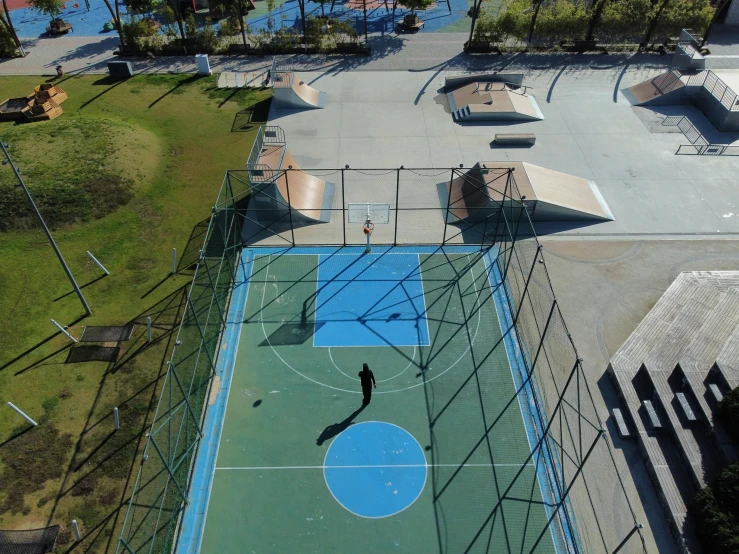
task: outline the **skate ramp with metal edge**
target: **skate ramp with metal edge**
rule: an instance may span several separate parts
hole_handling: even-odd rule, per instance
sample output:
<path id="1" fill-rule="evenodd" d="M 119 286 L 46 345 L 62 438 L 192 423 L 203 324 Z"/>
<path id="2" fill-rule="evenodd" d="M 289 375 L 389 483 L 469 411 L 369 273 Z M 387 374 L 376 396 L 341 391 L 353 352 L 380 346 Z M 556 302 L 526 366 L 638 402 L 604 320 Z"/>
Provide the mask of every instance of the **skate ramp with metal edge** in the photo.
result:
<path id="1" fill-rule="evenodd" d="M 303 171 L 287 149 L 283 130 L 279 127 L 261 127 L 246 166 L 252 188 L 253 207 L 257 221 L 292 221 L 293 224 L 326 223 L 330 221 L 335 185 Z"/>
<path id="2" fill-rule="evenodd" d="M 446 183 L 446 191 L 448 195 L 448 222 L 464 221 L 473 222 L 481 221 L 497 212 L 502 204 L 516 202 L 520 195 L 531 219 L 540 222 L 569 221 L 607 221 L 615 219 L 594 181 L 523 162 L 478 162 L 468 172 Z M 507 182 L 509 169 L 513 169 L 512 176 L 516 185 Z"/>
<path id="3" fill-rule="evenodd" d="M 621 91 L 632 105 L 647 106 L 691 104 L 700 109 L 703 113 L 720 132 L 734 132 L 739 130 L 739 72 L 726 71 L 696 70 L 687 71 L 671 70 L 652 79 Z"/>
<path id="4" fill-rule="evenodd" d="M 326 100 L 326 93 L 312 87 L 306 83 L 294 72 L 278 71 L 273 73 L 273 101 L 277 109 L 321 109 L 325 108 Z"/>
<path id="5" fill-rule="evenodd" d="M 527 93 L 528 88 L 522 85 L 522 74 L 483 74 L 460 77 L 450 77 L 445 80 L 445 90 L 448 104 L 454 120 L 458 122 L 498 120 L 509 121 L 530 121 L 543 120 L 544 116 L 538 106 L 534 97 Z"/>

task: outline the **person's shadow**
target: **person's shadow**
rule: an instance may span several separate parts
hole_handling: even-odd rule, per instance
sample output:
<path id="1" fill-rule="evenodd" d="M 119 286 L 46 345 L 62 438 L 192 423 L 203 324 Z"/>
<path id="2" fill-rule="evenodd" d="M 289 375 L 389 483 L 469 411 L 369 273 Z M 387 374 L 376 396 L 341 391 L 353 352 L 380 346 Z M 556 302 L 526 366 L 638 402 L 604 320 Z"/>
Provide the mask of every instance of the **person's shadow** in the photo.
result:
<path id="1" fill-rule="evenodd" d="M 365 408 L 367 406 L 363 405 L 342 421 L 338 423 L 331 424 L 324 429 L 316 441 L 316 446 L 321 446 L 326 441 L 336 436 L 349 427 L 353 423 L 353 419 L 357 417 Z"/>

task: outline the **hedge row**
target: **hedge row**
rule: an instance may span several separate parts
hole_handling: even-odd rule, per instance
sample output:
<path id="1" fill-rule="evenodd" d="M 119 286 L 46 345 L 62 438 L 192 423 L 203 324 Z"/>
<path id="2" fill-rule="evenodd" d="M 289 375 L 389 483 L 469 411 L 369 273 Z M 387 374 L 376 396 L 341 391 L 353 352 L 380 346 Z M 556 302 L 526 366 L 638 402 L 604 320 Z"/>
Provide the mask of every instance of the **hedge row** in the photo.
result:
<path id="1" fill-rule="evenodd" d="M 661 42 L 668 38 L 678 36 L 682 28 L 690 28 L 700 36 L 707 28 L 714 13 L 709 0 L 671 0 L 660 12 L 663 2 L 656 2 L 653 7 L 651 0 L 597 0 L 588 6 L 581 0 L 544 0 L 537 14 L 532 41 L 543 44 L 585 38 L 592 19 L 601 11 L 594 24 L 594 38 L 602 43 L 639 43 L 645 35 L 650 22 L 658 16 L 651 39 L 655 42 Z M 483 12 L 476 25 L 474 41 L 501 42 L 511 39 L 526 42 L 530 31 L 536 3 L 531 0 L 508 0 L 496 13 L 487 12 L 483 3 Z"/>

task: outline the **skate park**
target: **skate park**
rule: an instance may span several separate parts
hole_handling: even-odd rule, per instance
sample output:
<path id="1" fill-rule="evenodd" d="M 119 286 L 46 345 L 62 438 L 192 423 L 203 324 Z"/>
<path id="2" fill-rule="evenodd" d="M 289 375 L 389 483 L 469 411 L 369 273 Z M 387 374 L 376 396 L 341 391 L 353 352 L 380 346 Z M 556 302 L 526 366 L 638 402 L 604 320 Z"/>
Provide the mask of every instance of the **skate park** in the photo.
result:
<path id="1" fill-rule="evenodd" d="M 272 106 L 269 123 L 283 128 L 291 154 L 304 170 L 350 167 L 355 169 L 472 167 L 479 162 L 524 162 L 594 182 L 613 216 L 613 220 L 591 221 L 536 221 L 537 233 L 570 236 L 731 236 L 739 231 L 737 200 L 732 179 L 739 167 L 739 156 L 682 155 L 691 142 L 682 131 L 686 119 L 708 139 L 731 146 L 739 134 L 718 132 L 702 112 L 693 106 L 633 106 L 621 91 L 664 74 L 664 70 L 643 68 L 592 71 L 590 75 L 529 71 L 523 75 L 528 94 L 533 95 L 545 119 L 538 121 L 454 122 L 445 99 L 445 80 L 461 73 L 439 71 L 417 72 L 300 72 L 305 83 L 327 93 L 324 110 L 282 109 Z M 532 133 L 537 143 L 530 147 L 501 147 L 492 142 L 496 133 Z"/>

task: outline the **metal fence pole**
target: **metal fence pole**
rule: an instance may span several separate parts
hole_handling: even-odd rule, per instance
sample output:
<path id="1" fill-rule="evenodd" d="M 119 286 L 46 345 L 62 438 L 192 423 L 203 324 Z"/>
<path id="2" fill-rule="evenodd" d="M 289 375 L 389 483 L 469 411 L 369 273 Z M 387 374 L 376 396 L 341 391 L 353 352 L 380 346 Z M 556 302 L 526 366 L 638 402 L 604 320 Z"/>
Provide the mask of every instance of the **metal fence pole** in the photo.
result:
<path id="1" fill-rule="evenodd" d="M 346 215 L 345 210 L 346 210 L 345 187 L 345 170 L 349 169 L 349 165 L 345 165 L 345 168 L 341 168 L 341 180 L 342 202 L 342 208 L 341 212 L 342 216 L 343 243 L 343 247 L 347 245 L 346 234 Z"/>
<path id="2" fill-rule="evenodd" d="M 14 164 L 7 150 L 7 145 L 0 139 L 0 144 L 6 159 L 2 165 L 8 164 L 10 165 L 20 186 L 24 191 L 34 213 L 49 241 L 73 288 L 88 316 L 93 314 L 82 292 L 55 241 L 24 182 L 21 177 L 17 168 Z"/>
<path id="3" fill-rule="evenodd" d="M 399 211 L 399 200 L 400 178 L 400 172 L 403 168 L 402 164 L 397 171 L 396 186 L 396 192 L 395 215 L 395 222 L 394 237 L 393 246 L 397 246 L 398 217 Z"/>
<path id="4" fill-rule="evenodd" d="M 290 226 L 292 242 L 293 246 L 295 246 L 294 226 L 293 222 L 292 213 L 292 206 L 290 198 L 290 192 L 288 178 L 288 172 L 292 169 L 292 165 L 289 165 L 287 171 L 285 171 L 285 176 L 287 195 L 288 206 L 288 210 Z"/>
<path id="5" fill-rule="evenodd" d="M 455 170 L 456 169 L 452 168 L 451 173 L 451 178 L 448 187 L 448 195 L 444 225 L 444 231 L 443 235 L 442 246 L 446 245 L 446 241 L 448 222 L 449 218 L 451 197 L 452 185 L 453 179 L 454 181 Z M 463 166 L 460 164 L 460 168 Z"/>

